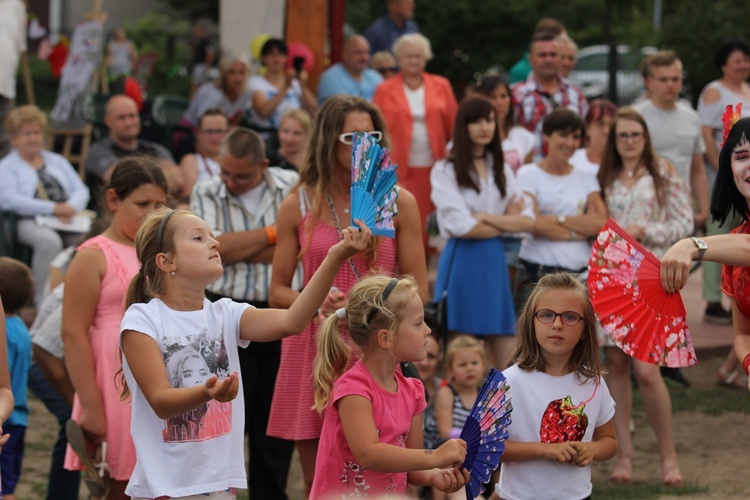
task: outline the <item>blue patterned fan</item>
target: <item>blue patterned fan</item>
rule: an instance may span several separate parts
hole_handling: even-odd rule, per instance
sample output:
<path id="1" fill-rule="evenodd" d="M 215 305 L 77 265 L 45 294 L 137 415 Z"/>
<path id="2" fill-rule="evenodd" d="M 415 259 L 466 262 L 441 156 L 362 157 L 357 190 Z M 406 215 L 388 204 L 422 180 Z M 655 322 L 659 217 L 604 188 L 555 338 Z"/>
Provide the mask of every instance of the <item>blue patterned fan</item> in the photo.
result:
<path id="1" fill-rule="evenodd" d="M 510 399 L 509 386 L 503 374 L 495 369 L 491 369 L 483 385 L 479 391 L 478 396 L 459 437 L 467 442 L 467 453 L 465 462 L 461 467 L 467 469 L 470 473 L 470 479 L 466 486 L 467 499 L 472 500 L 476 498 L 485 490 L 483 485 L 489 481 L 493 472 L 499 465 L 501 456 L 505 449 L 505 441 L 508 436 L 507 428 L 511 421 L 510 414 L 512 410 Z"/>
<path id="2" fill-rule="evenodd" d="M 382 148 L 377 142 L 374 137 L 367 133 L 357 133 L 352 143 L 351 194 L 351 219 L 360 219 L 371 229 L 374 235 L 394 237 L 395 233 L 393 219 L 398 213 L 396 202 L 398 195 L 395 185 L 397 181 L 396 170 L 398 165 L 390 165 L 390 151 L 386 148 Z"/>

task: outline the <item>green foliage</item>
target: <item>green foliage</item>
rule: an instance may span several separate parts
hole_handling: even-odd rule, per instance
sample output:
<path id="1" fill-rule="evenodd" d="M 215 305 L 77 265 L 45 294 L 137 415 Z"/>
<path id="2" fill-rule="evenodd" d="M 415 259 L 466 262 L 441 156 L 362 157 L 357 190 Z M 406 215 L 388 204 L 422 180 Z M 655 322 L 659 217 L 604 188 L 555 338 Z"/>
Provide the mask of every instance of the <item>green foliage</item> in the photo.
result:
<path id="1" fill-rule="evenodd" d="M 189 19 L 207 18 L 215 21 L 219 21 L 219 0 L 159 0 L 165 5 L 173 9 Z"/>
<path id="2" fill-rule="evenodd" d="M 148 92 L 150 96 L 164 94 L 183 95 L 187 96 L 190 88 L 190 80 L 188 72 L 191 56 L 191 48 L 189 44 L 191 29 L 190 21 L 178 19 L 164 13 L 153 12 L 131 23 L 127 23 L 124 27 L 128 37 L 133 41 L 139 54 L 146 52 L 156 52 L 159 56 L 152 76 L 148 83 Z M 173 43 L 174 52 L 171 58 L 167 51 L 171 39 Z"/>
<path id="3" fill-rule="evenodd" d="M 740 3 L 728 0 L 701 1 L 689 0 L 675 0 L 668 2 L 669 10 L 664 13 L 664 26 L 661 39 L 661 46 L 674 50 L 681 58 L 687 73 L 687 84 L 692 88 L 695 99 L 707 83 L 721 77 L 721 71 L 713 66 L 714 52 L 723 39 L 737 37 L 747 37 L 747 19 L 750 14 L 750 6 L 745 3 Z"/>
<path id="4" fill-rule="evenodd" d="M 50 111 L 54 106 L 56 99 L 59 79 L 53 78 L 49 64 L 46 60 L 40 60 L 33 54 L 29 54 L 28 59 L 37 106 L 43 110 Z M 16 80 L 16 101 L 18 105 L 29 104 L 26 92 L 21 64 L 19 67 Z"/>

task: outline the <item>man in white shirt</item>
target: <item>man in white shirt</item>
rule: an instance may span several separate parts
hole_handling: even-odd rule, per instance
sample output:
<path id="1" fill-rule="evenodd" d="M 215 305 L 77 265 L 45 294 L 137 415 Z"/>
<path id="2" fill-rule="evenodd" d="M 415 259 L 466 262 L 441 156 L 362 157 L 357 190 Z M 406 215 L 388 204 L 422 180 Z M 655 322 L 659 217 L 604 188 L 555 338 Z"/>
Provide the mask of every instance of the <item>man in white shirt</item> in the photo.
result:
<path id="1" fill-rule="evenodd" d="M 645 66 L 647 71 L 645 81 L 648 97 L 632 106 L 643 116 L 648 126 L 652 144 L 656 155 L 671 162 L 681 177 L 690 185 L 694 200 L 696 225 L 700 227 L 705 223 L 709 210 L 707 182 L 703 159 L 705 145 L 702 138 L 701 123 L 696 111 L 678 100 L 682 89 L 683 69 L 682 63 L 672 51 L 664 50 L 650 55 L 646 61 Z M 678 369 L 670 369 L 663 367 L 661 372 L 667 379 L 684 386 L 690 386 L 689 382 Z"/>
<path id="2" fill-rule="evenodd" d="M 276 220 L 279 207 L 299 178 L 296 172 L 268 166 L 263 139 L 255 131 L 239 128 L 228 135 L 224 141 L 218 158 L 220 167 L 219 175 L 198 183 L 191 194 L 191 211 L 206 221 L 220 245 L 219 250 L 225 270 L 223 277 L 208 287 L 207 294 L 212 301 L 227 297 L 239 302 L 246 302 L 257 307 L 268 307 L 268 288 L 270 283 L 272 262 L 276 239 Z M 294 446 L 293 442 L 266 436 L 266 430 L 281 352 L 281 341 L 265 343 L 253 342 L 245 349 L 239 349 L 245 407 L 245 433 L 249 435 L 250 449 L 248 488 L 253 498 L 285 499 L 286 481 Z"/>
<path id="3" fill-rule="evenodd" d="M 647 87 L 647 98 L 633 106 L 644 118 L 648 126 L 651 139 L 656 155 L 671 162 L 677 171 L 690 186 L 694 197 L 696 214 L 695 213 L 696 226 L 702 226 L 708 217 L 708 191 L 703 159 L 705 147 L 702 137 L 700 120 L 697 113 L 693 109 L 678 101 L 682 87 L 682 63 L 672 51 L 660 51 L 648 57 L 646 65 L 648 72 L 645 82 Z"/>
<path id="4" fill-rule="evenodd" d="M 7 115 L 15 105 L 16 89 L 16 77 L 20 54 L 27 51 L 26 34 L 27 19 L 26 8 L 23 2 L 19 0 L 0 0 L 0 125 L 4 122 Z M 0 127 L 0 158 L 4 157 L 10 150 L 10 139 L 3 127 Z"/>

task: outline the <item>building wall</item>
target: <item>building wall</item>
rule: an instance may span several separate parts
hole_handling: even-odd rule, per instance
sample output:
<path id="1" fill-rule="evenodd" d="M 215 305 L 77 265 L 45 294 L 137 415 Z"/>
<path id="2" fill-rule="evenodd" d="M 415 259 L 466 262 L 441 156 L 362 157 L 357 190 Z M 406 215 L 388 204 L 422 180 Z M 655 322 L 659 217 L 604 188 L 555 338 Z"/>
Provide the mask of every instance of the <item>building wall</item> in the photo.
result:
<path id="1" fill-rule="evenodd" d="M 107 14 L 108 23 L 107 25 L 109 29 L 114 29 L 122 26 L 125 21 L 134 21 L 143 16 L 159 8 L 159 4 L 154 0 L 102 0 L 102 11 Z M 62 21 L 62 28 L 71 31 L 75 24 L 88 13 L 92 11 L 94 4 L 94 0 L 50 0 L 53 1 L 62 1 L 63 8 Z"/>

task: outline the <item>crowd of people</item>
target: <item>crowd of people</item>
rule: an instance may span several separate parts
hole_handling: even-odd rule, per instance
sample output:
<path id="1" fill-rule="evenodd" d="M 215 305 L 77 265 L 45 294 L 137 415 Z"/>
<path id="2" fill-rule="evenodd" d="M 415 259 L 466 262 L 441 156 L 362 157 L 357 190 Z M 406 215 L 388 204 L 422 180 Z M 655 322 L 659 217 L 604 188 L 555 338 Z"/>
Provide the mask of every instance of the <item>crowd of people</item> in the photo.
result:
<path id="1" fill-rule="evenodd" d="M 12 499 L 22 468 L 24 432 L 28 422 L 27 385 L 60 423 L 49 477 L 48 498 L 77 499 L 81 477 L 95 498 L 235 498 L 235 489 L 248 487 L 252 498 L 285 498 L 293 449 L 298 451 L 306 493 L 312 499 L 386 494 L 440 499 L 464 496 L 466 443 L 458 436 L 490 366 L 503 371 L 512 388 L 514 410 L 502 466 L 488 486 L 494 498 L 589 498 L 592 492 L 590 462 L 614 459 L 611 480 L 629 484 L 637 461 L 631 441 L 632 372 L 657 441 L 663 485 L 676 486 L 683 482 L 674 443 L 668 383 L 691 384 L 684 374 L 631 358 L 600 331 L 584 284 L 593 240 L 609 216 L 662 261 L 664 290 L 675 292 L 685 284 L 692 261 L 702 259 L 706 322 L 734 323 L 738 339 L 716 377 L 721 385 L 745 384 L 750 358 L 750 307 L 744 294 L 750 245 L 749 230 L 750 120 L 726 126 L 725 106 L 750 101 L 750 48 L 743 40 L 729 40 L 717 49 L 715 64 L 722 76 L 702 91 L 695 111 L 681 99 L 683 66 L 675 51 L 661 50 L 643 59 L 644 93 L 630 107 L 587 97 L 568 79 L 578 47 L 558 20 L 541 19 L 531 36 L 528 51 L 507 75 L 485 74 L 458 100 L 448 79 L 426 71 L 433 51 L 413 20 L 414 0 L 387 0 L 388 14 L 345 42 L 340 61 L 324 71 L 315 87 L 303 64 L 290 61 L 286 41 L 270 37 L 260 49 L 261 74 L 241 55 L 223 54 L 215 81 L 207 76 L 216 55 L 200 25 L 196 31 L 201 41 L 193 72 L 194 92 L 182 122 L 194 142 L 191 152 L 176 159 L 174 147 L 142 139 L 138 106 L 126 95 L 112 95 L 104 112 L 109 134 L 94 144 L 85 162 L 86 184 L 65 157 L 44 149 L 45 114 L 33 105 L 15 107 L 3 123 L 13 149 L 0 160 L 0 209 L 16 213 L 18 242 L 31 248 L 30 265 L 0 257 L 0 294 L 5 313 L 0 338 L 0 468 L 3 494 Z M 398 165 L 398 206 L 394 238 L 377 237 L 351 214 L 352 142 L 358 132 L 370 133 Z M 426 325 L 423 304 L 433 297 L 445 297 L 447 324 Z M 133 49 L 119 32 L 109 47 L 113 64 L 132 65 Z M 555 410 L 580 417 L 567 427 L 549 423 Z M 25 306 L 35 317 L 29 331 L 19 315 Z M 438 264 L 433 287 L 427 278 L 430 258 Z M 430 218 L 437 222 L 438 238 L 428 238 Z M 721 306 L 722 292 L 732 298 L 731 313 Z"/>

